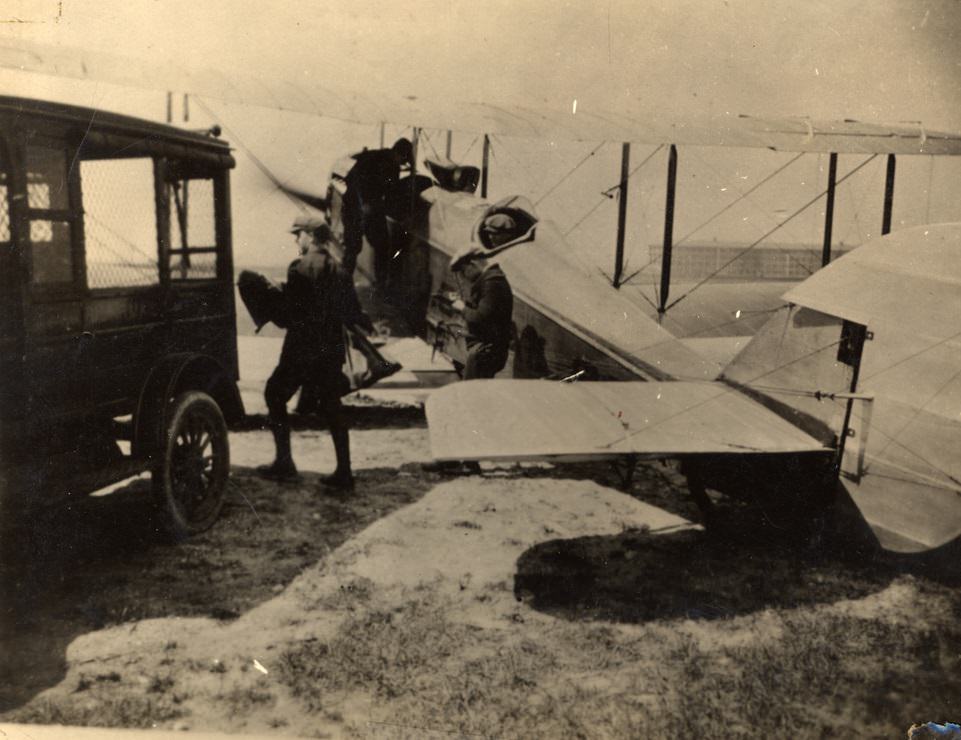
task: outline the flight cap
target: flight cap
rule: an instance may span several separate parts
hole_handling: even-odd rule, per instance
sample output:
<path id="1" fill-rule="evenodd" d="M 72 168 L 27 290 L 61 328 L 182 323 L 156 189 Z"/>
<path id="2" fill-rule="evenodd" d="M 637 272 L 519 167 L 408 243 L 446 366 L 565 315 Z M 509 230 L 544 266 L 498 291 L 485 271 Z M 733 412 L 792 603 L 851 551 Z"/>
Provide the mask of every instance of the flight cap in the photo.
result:
<path id="1" fill-rule="evenodd" d="M 306 215 L 300 215 L 295 219 L 289 233 L 295 234 L 302 232 L 314 233 L 322 228 L 328 226 L 326 222 L 323 218 Z"/>
<path id="2" fill-rule="evenodd" d="M 501 245 L 509 241 L 517 235 L 517 225 L 515 220 L 509 215 L 502 213 L 494 213 L 483 220 L 482 229 L 487 233 L 491 246 L 496 247 Z"/>

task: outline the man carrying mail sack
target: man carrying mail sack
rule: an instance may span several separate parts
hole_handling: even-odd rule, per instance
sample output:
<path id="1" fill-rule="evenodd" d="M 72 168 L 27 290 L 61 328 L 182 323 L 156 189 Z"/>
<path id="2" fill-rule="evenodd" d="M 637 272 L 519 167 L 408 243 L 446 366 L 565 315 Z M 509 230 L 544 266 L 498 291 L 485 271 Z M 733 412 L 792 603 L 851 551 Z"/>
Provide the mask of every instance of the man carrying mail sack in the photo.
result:
<path id="1" fill-rule="evenodd" d="M 238 282 L 242 299 L 260 329 L 268 320 L 287 330 L 279 363 L 266 384 L 265 395 L 276 451 L 274 463 L 258 467 L 259 474 L 274 480 L 295 480 L 298 475 L 291 453 L 287 404 L 299 388 L 316 385 L 317 407 L 327 418 L 335 449 L 337 465 L 333 474 L 322 479 L 326 486 L 342 489 L 353 488 L 349 446 L 349 433 L 340 398 L 345 394 L 394 372 L 400 367 L 384 360 L 357 329 L 356 324 L 371 332 L 374 326 L 361 308 L 350 277 L 340 267 L 326 246 L 333 236 L 324 220 L 303 216 L 295 221 L 290 231 L 295 235 L 301 256 L 289 265 L 286 284 L 274 286 L 261 276 L 244 271 Z M 364 364 L 361 373 L 344 373 Z"/>
<path id="2" fill-rule="evenodd" d="M 488 260 L 486 251 L 483 247 L 475 245 L 460 251 L 451 261 L 451 270 L 456 274 L 462 274 L 470 283 L 468 300 L 455 299 L 451 304 L 454 309 L 462 311 L 468 330 L 466 341 L 468 353 L 462 379 L 493 378 L 506 364 L 511 336 L 513 299 L 511 287 L 499 265 Z M 497 232 L 510 233 L 510 224 L 498 222 L 484 225 L 494 236 L 491 240 L 497 246 Z M 495 214 L 489 220 L 510 218 Z"/>

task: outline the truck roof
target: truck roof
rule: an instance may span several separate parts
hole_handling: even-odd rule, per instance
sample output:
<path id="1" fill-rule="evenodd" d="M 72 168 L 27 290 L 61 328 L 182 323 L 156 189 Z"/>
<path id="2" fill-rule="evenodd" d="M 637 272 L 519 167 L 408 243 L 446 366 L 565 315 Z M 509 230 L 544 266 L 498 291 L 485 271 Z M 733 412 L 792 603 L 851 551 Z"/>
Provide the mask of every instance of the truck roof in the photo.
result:
<path id="1" fill-rule="evenodd" d="M 82 126 L 85 137 L 95 134 L 93 142 L 108 143 L 110 135 L 133 135 L 143 140 L 149 149 L 157 149 L 158 144 L 165 150 L 173 149 L 170 153 L 182 156 L 192 150 L 205 153 L 207 160 L 211 155 L 227 167 L 233 167 L 235 163 L 230 153 L 230 147 L 227 142 L 203 132 L 187 130 L 175 126 L 99 109 L 28 98 L 0 95 L 0 115 L 12 114 L 18 117 L 25 115 L 35 115 L 47 120 Z"/>

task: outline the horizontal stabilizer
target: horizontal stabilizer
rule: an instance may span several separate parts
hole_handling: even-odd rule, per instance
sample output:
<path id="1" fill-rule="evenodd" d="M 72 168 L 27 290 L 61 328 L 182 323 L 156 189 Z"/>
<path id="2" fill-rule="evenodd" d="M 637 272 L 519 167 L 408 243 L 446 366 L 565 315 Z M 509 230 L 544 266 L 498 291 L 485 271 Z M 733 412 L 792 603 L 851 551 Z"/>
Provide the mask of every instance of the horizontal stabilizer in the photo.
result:
<path id="1" fill-rule="evenodd" d="M 631 455 L 642 458 L 681 457 L 708 454 L 829 452 L 823 445 L 755 401 L 719 382 L 602 382 L 562 383 L 539 380 L 480 380 L 451 384 L 431 394 L 426 406 L 433 457 L 438 460 L 491 460 L 610 459 Z"/>

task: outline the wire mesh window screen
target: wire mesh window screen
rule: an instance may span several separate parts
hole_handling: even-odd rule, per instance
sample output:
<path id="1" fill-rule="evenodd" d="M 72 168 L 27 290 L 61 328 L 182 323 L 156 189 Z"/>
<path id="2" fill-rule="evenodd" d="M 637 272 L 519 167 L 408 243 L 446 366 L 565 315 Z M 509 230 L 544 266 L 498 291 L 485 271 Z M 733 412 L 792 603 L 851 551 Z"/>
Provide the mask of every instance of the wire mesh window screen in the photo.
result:
<path id="1" fill-rule="evenodd" d="M 208 179 L 175 180 L 168 188 L 171 219 L 171 253 L 170 275 L 173 280 L 211 279 L 216 277 L 216 253 L 196 250 L 211 250 L 217 246 L 215 217 L 214 182 Z"/>
<path id="2" fill-rule="evenodd" d="M 71 226 L 69 222 L 44 220 L 31 220 L 30 225 L 30 232 L 32 263 L 32 280 L 34 284 L 69 283 L 73 278 L 73 262 L 71 248 Z"/>
<path id="3" fill-rule="evenodd" d="M 50 217 L 44 218 L 39 214 L 33 214 L 42 217 L 32 219 L 30 223 L 30 249 L 32 282 L 37 285 L 67 283 L 73 280 L 72 228 L 69 222 Z M 64 211 L 70 208 L 69 189 L 67 183 L 67 154 L 65 149 L 32 143 L 26 148 L 28 207 L 42 211 Z"/>
<path id="4" fill-rule="evenodd" d="M 6 174 L 0 171 L 0 243 L 5 243 L 11 241 L 11 237 L 8 198 L 9 194 L 6 179 Z"/>
<path id="5" fill-rule="evenodd" d="M 27 177 L 28 207 L 39 209 L 69 209 L 69 190 L 67 184 L 67 169 L 66 150 L 32 144 L 27 147 L 26 161 L 27 165 Z"/>
<path id="6" fill-rule="evenodd" d="M 84 201 L 84 225 L 88 284 L 90 288 L 134 287 L 159 284 L 158 245 L 154 194 L 153 161 L 149 158 L 120 160 L 90 160 L 81 162 L 81 178 Z"/>
<path id="7" fill-rule="evenodd" d="M 212 253 L 187 254 L 187 259 L 183 259 L 184 255 L 176 255 L 172 258 L 171 273 L 171 280 L 202 280 L 215 278 L 217 274 L 216 267 L 216 255 Z"/>

